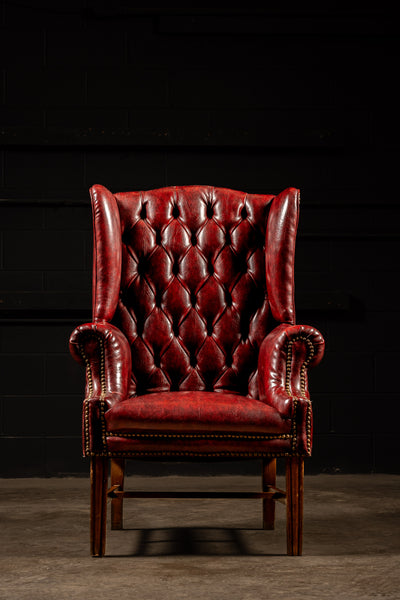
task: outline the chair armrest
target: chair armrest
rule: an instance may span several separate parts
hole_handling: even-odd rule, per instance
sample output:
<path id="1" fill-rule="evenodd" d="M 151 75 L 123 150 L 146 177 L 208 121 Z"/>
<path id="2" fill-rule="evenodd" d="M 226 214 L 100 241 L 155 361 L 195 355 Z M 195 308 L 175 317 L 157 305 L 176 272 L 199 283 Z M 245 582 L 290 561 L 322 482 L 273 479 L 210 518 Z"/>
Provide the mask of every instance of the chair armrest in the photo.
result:
<path id="1" fill-rule="evenodd" d="M 292 418 L 295 407 L 295 400 L 305 400 L 309 402 L 308 377 L 308 369 L 318 364 L 323 357 L 325 344 L 323 337 L 317 329 L 307 325 L 290 325 L 285 323 L 276 327 L 263 341 L 260 349 L 258 366 L 259 380 L 259 394 L 261 400 L 275 407 L 284 418 Z"/>
<path id="2" fill-rule="evenodd" d="M 69 342 L 70 352 L 75 360 L 86 367 L 86 400 L 99 398 L 103 400 L 107 409 L 117 402 L 127 398 L 131 376 L 131 351 L 129 343 L 124 334 L 116 327 L 106 322 L 97 322 L 95 323 L 87 323 L 79 326 L 72 332 Z"/>

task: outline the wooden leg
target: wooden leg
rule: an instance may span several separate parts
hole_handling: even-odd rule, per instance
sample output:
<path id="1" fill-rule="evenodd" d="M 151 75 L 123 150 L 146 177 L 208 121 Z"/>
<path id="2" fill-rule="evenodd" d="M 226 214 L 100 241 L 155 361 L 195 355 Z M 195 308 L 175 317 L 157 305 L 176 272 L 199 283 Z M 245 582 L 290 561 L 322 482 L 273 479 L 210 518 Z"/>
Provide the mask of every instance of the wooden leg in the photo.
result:
<path id="1" fill-rule="evenodd" d="M 90 528 L 90 539 L 92 556 L 103 556 L 105 552 L 106 534 L 107 489 L 108 477 L 108 459 L 103 457 L 93 457 L 91 460 L 91 505 Z"/>
<path id="2" fill-rule="evenodd" d="M 262 466 L 262 491 L 269 491 L 269 486 L 276 487 L 276 459 L 272 459 L 264 458 Z M 269 498 L 267 499 L 263 499 L 263 529 L 270 530 L 274 530 L 275 520 L 275 500 Z"/>
<path id="3" fill-rule="evenodd" d="M 287 554 L 291 556 L 300 556 L 302 552 L 303 507 L 304 468 L 304 457 L 288 457 L 286 463 L 286 493 L 287 515 Z"/>
<path id="4" fill-rule="evenodd" d="M 118 485 L 120 490 L 124 490 L 124 483 L 125 459 L 111 459 L 111 486 Z M 123 528 L 123 497 L 118 498 L 113 498 L 111 502 L 111 530 L 119 530 Z"/>

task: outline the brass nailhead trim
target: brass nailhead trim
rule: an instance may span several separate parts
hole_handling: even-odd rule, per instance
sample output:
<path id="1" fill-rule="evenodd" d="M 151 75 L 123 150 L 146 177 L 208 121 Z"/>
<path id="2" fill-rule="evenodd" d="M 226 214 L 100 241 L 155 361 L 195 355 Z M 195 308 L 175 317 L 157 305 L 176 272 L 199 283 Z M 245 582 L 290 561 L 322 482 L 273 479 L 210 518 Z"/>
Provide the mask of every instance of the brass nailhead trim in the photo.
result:
<path id="1" fill-rule="evenodd" d="M 301 389 L 302 397 L 306 397 L 305 394 L 305 384 L 306 370 L 315 353 L 314 346 L 311 340 L 304 336 L 300 335 L 291 339 L 288 343 L 287 355 L 286 364 L 286 376 L 285 385 L 287 393 L 291 396 L 291 389 L 290 382 L 291 378 L 292 356 L 292 347 L 295 342 L 300 340 L 305 342 L 307 344 L 309 352 L 307 357 L 303 363 L 300 376 L 301 380 Z"/>
<path id="2" fill-rule="evenodd" d="M 307 402 L 306 428 L 307 446 L 307 453 L 311 455 L 311 402 L 306 396 L 305 390 L 306 388 L 306 370 L 315 353 L 314 345 L 310 339 L 302 335 L 298 335 L 290 340 L 288 343 L 286 363 L 286 369 L 285 388 L 288 395 L 292 397 L 294 406 L 293 417 L 292 440 L 292 451 L 295 453 L 297 441 L 296 430 L 297 399 L 292 396 L 291 384 L 292 351 L 292 347 L 295 342 L 300 340 L 306 343 L 308 347 L 308 355 L 302 365 L 300 374 L 301 394 L 301 398 Z"/>
<path id="3" fill-rule="evenodd" d="M 183 451 L 161 451 L 157 452 L 139 451 L 133 451 L 129 452 L 119 452 L 99 453 L 91 452 L 86 455 L 89 456 L 93 456 L 113 458 L 113 457 L 142 456 L 150 456 L 154 457 L 169 456 L 182 456 L 205 457 L 278 457 L 299 456 L 303 456 L 298 453 L 293 454 L 292 452 L 282 452 L 278 453 L 274 452 L 223 452 L 207 453 Z"/>
<path id="4" fill-rule="evenodd" d="M 179 438 L 190 439 L 194 438 L 205 439 L 211 439 L 215 438 L 220 439 L 226 438 L 237 439 L 258 439 L 262 440 L 279 439 L 289 439 L 293 436 L 290 434 L 279 434 L 275 435 L 269 434 L 264 435 L 226 434 L 174 434 L 142 433 L 108 432 L 106 436 L 111 437 L 138 438 Z"/>
<path id="5" fill-rule="evenodd" d="M 85 453 L 88 457 L 94 455 L 90 450 L 90 439 L 89 422 L 90 400 L 92 397 L 94 392 L 93 383 L 93 377 L 90 362 L 81 343 L 78 345 L 79 351 L 85 363 L 87 379 L 89 391 L 89 396 L 84 401 L 84 439 Z M 93 337 L 97 339 L 100 349 L 100 383 L 101 387 L 100 404 L 100 412 L 101 428 L 103 448 L 106 449 L 107 442 L 106 437 L 105 412 L 105 404 L 104 397 L 106 393 L 105 364 L 105 359 L 104 344 L 103 340 L 100 336 L 93 334 Z M 99 455 L 103 456 L 106 454 L 101 454 Z"/>

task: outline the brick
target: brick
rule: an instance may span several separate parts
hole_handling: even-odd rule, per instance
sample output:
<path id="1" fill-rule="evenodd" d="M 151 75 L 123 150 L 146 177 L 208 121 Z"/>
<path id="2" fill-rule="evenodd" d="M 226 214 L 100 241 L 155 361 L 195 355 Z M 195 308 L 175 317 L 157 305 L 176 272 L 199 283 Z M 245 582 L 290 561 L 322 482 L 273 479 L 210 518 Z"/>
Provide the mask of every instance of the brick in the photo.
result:
<path id="1" fill-rule="evenodd" d="M 284 70 L 269 64 L 260 75 L 260 70 L 247 65 L 239 69 L 234 65 L 224 69 L 222 77 L 221 70 L 211 65 L 202 69 L 174 69 L 170 74 L 170 102 L 172 107 L 195 108 L 244 109 L 289 108 L 308 108 L 311 104 L 324 108 L 332 107 L 332 97 L 334 93 L 334 83 L 326 69 L 307 71 L 288 68 Z M 290 80 L 290 89 L 297 91 L 291 94 L 287 88 Z"/>
<path id="2" fill-rule="evenodd" d="M 38 128 L 43 126 L 43 112 L 40 108 L 20 107 L 9 107 L 2 106 L 0 113 L 0 125 L 5 127 L 22 128 Z"/>
<path id="3" fill-rule="evenodd" d="M 158 188 L 165 185 L 165 159 L 163 150 L 152 149 L 137 151 L 112 151 L 104 150 L 100 151 L 88 150 L 86 154 L 86 163 L 85 184 L 87 188 L 98 183 L 105 185 L 113 192 Z"/>
<path id="4" fill-rule="evenodd" d="M 28 69 L 22 73 L 18 70 L 9 70 L 6 74 L 6 105 L 28 107 L 49 106 L 58 107 L 73 106 L 84 104 L 85 100 L 85 77 L 83 71 L 69 68 L 55 69 Z"/>
<path id="5" fill-rule="evenodd" d="M 290 174 L 290 169 L 293 165 L 280 161 L 276 161 L 263 152 L 254 153 L 242 150 L 232 153 L 222 149 L 208 148 L 203 150 L 195 149 L 189 153 L 184 150 L 166 153 L 166 163 L 167 185 L 198 182 L 207 185 L 226 187 L 252 192 L 277 193 L 288 186 L 289 180 L 296 187 L 296 177 Z"/>
<path id="6" fill-rule="evenodd" d="M 272 108 L 267 110 L 263 109 L 247 110 L 246 108 L 211 111 L 211 130 L 216 140 L 233 145 L 252 145 L 279 148 L 335 148 L 350 144 L 354 135 L 351 130 L 356 130 L 356 136 L 365 135 L 365 123 L 361 120 L 362 116 L 358 115 L 354 118 L 343 114 L 336 110 L 330 109 L 321 110 L 315 109 L 310 111 L 307 107 L 296 110 Z M 347 119 L 351 122 L 346 129 Z"/>
<path id="7" fill-rule="evenodd" d="M 77 396 L 60 396 L 33 398 L 29 396 L 7 397 L 3 397 L 3 431 L 5 436 L 43 436 L 47 435 L 56 436 L 74 436 L 79 437 L 81 433 L 81 422 L 82 398 Z"/>
<path id="8" fill-rule="evenodd" d="M 314 433 L 325 434 L 331 432 L 331 409 L 332 399 L 330 394 L 314 394 L 311 388 L 310 393 L 313 405 L 312 407 L 313 413 L 313 425 Z"/>
<path id="9" fill-rule="evenodd" d="M 3 292 L 14 291 L 37 291 L 43 289 L 43 275 L 41 271 L 22 271 L 18 270 L 2 271 L 0 269 L 0 288 Z"/>
<path id="10" fill-rule="evenodd" d="M 340 242 L 335 244 L 335 249 L 332 255 L 332 263 L 333 269 L 337 270 L 344 269 L 353 270 L 356 263 L 358 269 L 365 271 L 384 271 L 388 272 L 400 270 L 398 258 L 400 254 L 400 238 L 389 240 L 384 238 L 384 231 L 388 232 L 392 228 L 391 223 L 398 218 L 398 211 L 385 208 L 380 211 L 374 211 L 373 219 L 375 231 L 381 230 L 382 234 L 382 238 L 365 240 L 361 239 L 355 240 L 340 240 Z"/>
<path id="11" fill-rule="evenodd" d="M 4 230 L 12 230 L 16 232 L 15 235 L 22 235 L 18 233 L 22 230 L 40 230 L 43 228 L 44 220 L 44 214 L 42 206 L 27 206 L 21 207 L 16 201 L 14 206 L 10 204 L 4 205 L 0 205 L 0 228 Z"/>
<path id="12" fill-rule="evenodd" d="M 332 431 L 339 434 L 384 433 L 388 433 L 393 434 L 397 432 L 400 415 L 400 407 L 396 393 L 384 393 L 380 391 L 374 394 L 372 391 L 370 393 L 358 394 L 336 394 L 332 401 Z"/>
<path id="13" fill-rule="evenodd" d="M 345 389 L 346 393 L 371 392 L 374 384 L 374 374 L 373 369 L 374 359 L 372 351 L 369 353 L 352 352 L 348 350 L 339 352 L 330 352 L 328 348 L 322 361 L 316 368 L 310 371 L 309 380 L 310 389 L 314 390 L 315 393 L 342 393 Z"/>
<path id="14" fill-rule="evenodd" d="M 90 293 L 92 284 L 92 274 L 90 269 L 82 271 L 49 271 L 44 274 L 44 286 L 46 290 L 53 291 L 62 291 L 64 290 L 84 292 Z"/>
<path id="15" fill-rule="evenodd" d="M 374 465 L 374 471 L 380 473 L 400 473 L 400 466 L 398 444 L 398 432 L 390 434 L 378 434 L 374 435 L 374 444 L 375 448 L 374 457 L 375 460 Z"/>
<path id="16" fill-rule="evenodd" d="M 172 145 L 195 144 L 202 145 L 209 142 L 210 134 L 210 118 L 209 111 L 205 110 L 181 110 L 152 108 L 154 109 L 134 109 L 129 112 L 130 119 L 129 123 L 132 136 L 136 143 L 142 143 L 148 145 L 159 145 L 168 144 Z"/>
<path id="17" fill-rule="evenodd" d="M 17 3 L 10 2 L 6 2 L 4 9 L 5 23 L 9 26 L 18 26 L 25 29 L 30 29 L 35 26 L 41 28 L 45 25 L 56 26 L 61 29 L 64 27 L 79 26 L 85 22 L 86 18 L 86 7 L 85 0 L 61 0 L 57 5 L 57 11 L 52 0 L 45 0 L 39 4 L 27 4 L 23 6 Z"/>
<path id="18" fill-rule="evenodd" d="M 368 298 L 370 283 L 368 274 L 359 270 L 325 271 L 308 272 L 295 270 L 295 279 L 296 289 L 300 291 L 307 292 L 312 297 L 314 293 L 323 292 L 329 293 L 336 291 L 346 294 L 350 297 L 350 310 L 353 311 L 352 316 L 356 319 L 360 318 L 361 311 L 364 311 L 366 307 L 365 303 Z"/>
<path id="19" fill-rule="evenodd" d="M 10 355 L 1 355 L 2 375 L 2 393 L 6 395 L 11 395 L 15 396 L 22 395 L 41 395 L 44 391 L 45 383 L 44 360 L 42 356 L 26 354 L 22 352 L 20 354 Z"/>
<path id="20" fill-rule="evenodd" d="M 295 265 L 296 273 L 303 271 L 309 271 L 313 272 L 318 271 L 326 272 L 330 266 L 331 243 L 329 239 L 314 240 L 310 239 L 298 238 L 296 244 Z M 301 229 L 301 220 L 298 228 Z M 301 219 L 301 208 L 300 210 L 300 219 Z"/>
<path id="21" fill-rule="evenodd" d="M 345 347 L 351 345 L 353 352 L 362 352 L 368 347 L 374 348 L 374 352 L 397 351 L 398 347 L 398 340 L 400 336 L 400 324 L 398 320 L 394 318 L 391 311 L 386 312 L 380 311 L 364 311 L 350 320 L 350 324 L 348 317 L 342 320 L 338 319 L 330 323 L 327 330 L 327 339 L 329 339 L 329 347 L 333 350 L 339 352 Z"/>
<path id="22" fill-rule="evenodd" d="M 374 272 L 367 273 L 367 280 L 368 286 L 365 294 L 363 298 L 366 310 L 373 311 L 397 311 L 399 305 L 397 295 L 393 291 L 393 285 L 396 286 L 397 280 L 397 274 L 395 271 L 392 276 L 385 271 L 376 271 Z"/>
<path id="23" fill-rule="evenodd" d="M 70 67 L 74 65 L 78 68 L 91 67 L 104 68 L 119 67 L 126 61 L 125 52 L 125 41 L 123 32 L 110 27 L 106 36 L 100 31 L 87 29 L 81 30 L 74 29 L 56 30 L 48 30 L 46 40 L 46 57 L 47 65 L 54 68 L 61 67 Z"/>
<path id="24" fill-rule="evenodd" d="M 207 181 L 217 186 L 222 179 L 228 187 L 268 193 L 277 193 L 289 186 L 300 188 L 302 198 L 306 198 L 316 185 L 316 181 L 324 181 L 327 187 L 339 185 L 340 178 L 345 183 L 347 177 L 353 181 L 358 177 L 363 178 L 366 166 L 361 161 L 353 160 L 353 176 L 349 165 L 345 159 L 328 156 L 321 152 L 288 152 L 283 156 L 279 153 L 268 152 L 267 150 L 239 148 L 236 152 L 221 148 L 211 148 L 203 149 L 195 148 L 190 153 L 182 151 L 167 154 L 168 173 L 172 173 L 176 182 L 178 176 L 188 181 Z M 360 231 L 362 226 L 359 222 L 360 218 L 360 211 L 353 210 L 350 222 L 345 221 L 350 212 L 350 208 L 336 214 L 334 208 L 310 207 L 305 204 L 302 208 L 301 219 L 301 232 L 322 235 L 346 232 Z M 320 195 L 324 198 L 323 190 L 319 187 Z M 361 223 L 364 218 L 361 214 Z"/>
<path id="25" fill-rule="evenodd" d="M 67 108 L 53 108 L 51 107 L 46 109 L 46 125 L 50 128 L 61 128 L 65 130 L 81 130 L 82 134 L 91 130 L 96 130 L 101 131 L 105 129 L 122 128 L 126 128 L 128 123 L 128 111 L 117 108 L 110 108 L 106 106 L 103 108 L 91 108 L 71 106 Z"/>
<path id="26" fill-rule="evenodd" d="M 83 266 L 86 250 L 84 233 L 76 232 L 72 237 L 69 231 L 50 231 L 34 232 L 28 231 L 22 236 L 17 237 L 11 232 L 4 232 L 4 265 L 6 269 L 15 270 L 21 269 L 44 270 L 48 269 L 76 270 Z"/>
<path id="27" fill-rule="evenodd" d="M 368 434 L 356 434 L 352 433 L 347 435 L 329 434 L 314 434 L 313 453 L 311 460 L 313 472 L 340 473 L 367 473 L 372 472 L 374 460 L 373 455 L 373 445 L 372 436 Z"/>
<path id="28" fill-rule="evenodd" d="M 377 149 L 382 148 L 393 151 L 399 149 L 400 120 L 399 115 L 397 110 L 381 110 L 379 106 L 374 108 L 376 109 L 371 111 L 371 134 L 373 138 L 373 143 Z"/>
<path id="29" fill-rule="evenodd" d="M 2 324 L 0 331 L 0 353 L 9 354 L 18 354 L 22 353 L 31 355 L 55 352 L 55 353 L 68 352 L 68 341 L 74 327 L 74 324 L 58 324 L 44 321 L 44 322 L 26 324 L 8 323 Z"/>
<path id="30" fill-rule="evenodd" d="M 44 324 L 46 319 L 54 320 L 58 318 L 61 321 L 73 317 L 83 317 L 84 313 L 89 312 L 87 307 L 91 304 L 91 294 L 87 291 L 86 293 L 72 292 L 70 290 L 61 292 L 46 291 L 36 292 L 3 292 L 1 298 L 1 311 L 4 311 L 3 315 L 10 315 L 14 318 L 26 319 L 33 318 Z"/>
<path id="31" fill-rule="evenodd" d="M 68 354 L 54 354 L 46 356 L 46 394 L 74 394 L 83 396 L 85 388 L 85 368 L 79 364 Z"/>
<path id="32" fill-rule="evenodd" d="M 83 181 L 83 156 L 80 152 L 56 149 L 58 150 L 39 149 L 35 148 L 31 150 L 10 149 L 5 152 L 5 185 L 8 189 L 17 191 L 19 197 L 23 199 L 33 197 L 50 195 L 52 197 L 62 198 L 70 195 L 70 190 L 81 190 Z"/>
<path id="33" fill-rule="evenodd" d="M 13 478 L 20 477 L 45 477 L 45 448 L 44 439 L 37 437 L 5 437 L 0 439 L 0 455 L 8 458 L 2 460 L 0 466 L 0 476 L 5 477 Z"/>
<path id="34" fill-rule="evenodd" d="M 74 475 L 88 473 L 90 466 L 88 459 L 82 457 L 82 446 L 81 437 L 73 437 L 69 438 L 59 437 L 48 437 L 45 441 L 45 454 L 46 476 Z"/>
<path id="35" fill-rule="evenodd" d="M 44 209 L 44 214 L 45 228 L 51 230 L 59 230 L 82 231 L 89 232 L 88 237 L 91 237 L 92 229 L 92 216 L 89 197 L 89 193 L 86 204 L 83 206 L 68 206 L 58 205 L 46 206 Z"/>
<path id="36" fill-rule="evenodd" d="M 400 352 L 380 352 L 375 355 L 375 378 L 376 376 L 375 385 L 375 391 L 379 393 L 386 393 L 390 394 L 397 393 L 397 386 L 395 382 L 395 374 L 397 373 L 400 357 Z"/>
<path id="37" fill-rule="evenodd" d="M 183 35 L 159 35 L 160 22 L 156 31 L 140 31 L 135 35 L 128 35 L 128 59 L 131 65 L 139 64 L 149 67 L 169 67 L 174 64 L 176 68 L 182 68 L 190 65 L 194 68 L 217 67 L 224 68 L 238 66 L 243 68 L 250 55 L 252 59 L 252 66 L 265 66 L 266 52 L 265 38 L 255 35 L 250 36 L 234 35 L 229 36 Z"/>
<path id="38" fill-rule="evenodd" d="M 167 75 L 165 71 L 158 69 L 145 70 L 129 69 L 113 69 L 109 71 L 96 69 L 90 69 L 87 74 L 87 101 L 90 106 L 111 108 L 118 107 L 122 108 L 139 107 L 162 107 L 167 105 Z"/>
<path id="39" fill-rule="evenodd" d="M 0 40 L 0 63 L 1 67 L 12 68 L 16 68 L 20 71 L 34 67 L 41 67 L 44 62 L 44 31 L 40 29 L 34 30 L 25 30 L 17 28 L 2 29 Z"/>

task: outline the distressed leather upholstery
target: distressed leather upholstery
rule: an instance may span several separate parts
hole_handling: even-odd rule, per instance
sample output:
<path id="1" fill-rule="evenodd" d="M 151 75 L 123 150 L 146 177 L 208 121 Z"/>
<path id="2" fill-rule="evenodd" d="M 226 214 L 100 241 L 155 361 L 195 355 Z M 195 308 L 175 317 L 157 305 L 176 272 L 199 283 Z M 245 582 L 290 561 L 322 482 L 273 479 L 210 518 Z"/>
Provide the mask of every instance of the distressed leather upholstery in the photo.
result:
<path id="1" fill-rule="evenodd" d="M 100 184 L 91 188 L 94 240 L 93 279 L 93 321 L 76 328 L 70 338 L 70 349 L 74 358 L 86 367 L 86 390 L 83 411 L 83 451 L 86 456 L 112 458 L 206 458 L 300 457 L 310 455 L 312 448 L 312 416 L 307 373 L 323 356 L 324 340 L 315 327 L 295 324 L 294 287 L 294 255 L 299 212 L 299 191 L 291 187 L 276 195 L 248 194 L 234 190 L 204 186 L 169 187 L 155 190 L 114 194 Z"/>
<path id="2" fill-rule="evenodd" d="M 128 454 L 132 456 L 198 455 L 217 456 L 311 454 L 312 416 L 307 383 L 307 369 L 321 360 L 324 344 L 321 334 L 312 327 L 295 325 L 293 270 L 299 203 L 299 192 L 291 187 L 277 196 L 252 194 L 204 186 L 173 187 L 150 191 L 113 194 L 101 185 L 91 188 L 94 222 L 93 323 L 79 326 L 71 336 L 70 345 L 73 356 L 87 366 L 87 383 L 83 428 L 84 452 L 87 456 Z"/>

